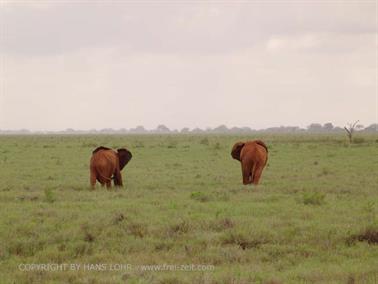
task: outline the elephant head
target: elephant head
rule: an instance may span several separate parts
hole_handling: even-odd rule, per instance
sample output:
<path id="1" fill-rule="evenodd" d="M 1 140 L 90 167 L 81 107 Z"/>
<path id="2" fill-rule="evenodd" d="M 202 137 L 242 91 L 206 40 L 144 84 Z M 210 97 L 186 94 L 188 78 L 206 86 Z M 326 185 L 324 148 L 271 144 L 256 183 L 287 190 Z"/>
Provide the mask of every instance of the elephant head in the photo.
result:
<path id="1" fill-rule="evenodd" d="M 231 152 L 231 156 L 235 159 L 240 161 L 240 155 L 241 151 L 245 144 L 244 142 L 238 142 L 236 143 L 235 143 L 233 147 Z"/>
<path id="2" fill-rule="evenodd" d="M 122 170 L 127 164 L 130 160 L 131 160 L 132 156 L 131 152 L 124 148 L 119 148 L 121 149 L 117 149 L 119 161 L 120 170 Z"/>

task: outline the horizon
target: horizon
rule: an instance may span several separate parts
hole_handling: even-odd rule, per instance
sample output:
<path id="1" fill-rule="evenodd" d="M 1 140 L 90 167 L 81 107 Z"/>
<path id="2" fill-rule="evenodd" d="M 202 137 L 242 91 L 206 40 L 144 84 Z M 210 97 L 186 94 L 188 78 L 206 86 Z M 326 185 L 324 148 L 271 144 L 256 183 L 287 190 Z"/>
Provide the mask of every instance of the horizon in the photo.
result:
<path id="1" fill-rule="evenodd" d="M 158 2 L 154 3 L 118 2 L 71 2 L 43 1 L 17 2 L 0 0 L 0 129 L 30 129 L 34 131 L 58 131 L 69 128 L 82 129 L 127 128 L 143 125 L 148 129 L 156 128 L 158 121 L 172 129 L 216 127 L 222 125 L 263 129 L 277 125 L 296 125 L 305 127 L 317 120 L 322 124 L 330 121 L 342 127 L 357 119 L 365 126 L 378 122 L 377 22 L 376 17 L 377 6 L 375 1 L 352 2 L 344 1 L 315 3 L 310 1 L 260 2 Z"/>
<path id="2" fill-rule="evenodd" d="M 230 126 L 223 124 L 219 125 L 215 127 L 198 127 L 190 128 L 188 127 L 172 128 L 163 124 L 159 124 L 153 128 L 147 128 L 142 125 L 126 128 L 128 127 L 117 128 L 107 127 L 103 128 L 77 129 L 69 127 L 64 129 L 55 130 L 41 129 L 29 129 L 25 128 L 15 129 L 0 129 L 0 133 L 3 132 L 28 132 L 32 133 L 41 132 L 88 132 L 131 132 L 136 131 L 155 132 L 159 132 L 159 128 L 160 127 L 166 128 L 165 130 L 160 129 L 160 131 L 175 132 L 192 132 L 198 130 L 205 132 L 211 132 L 220 128 L 226 128 L 225 131 L 230 131 L 234 130 L 258 132 L 262 131 L 273 130 L 277 130 L 279 129 L 289 131 L 305 131 L 309 132 L 314 131 L 336 131 L 343 130 L 349 125 L 347 124 L 343 126 L 335 125 L 331 122 L 325 123 L 312 123 L 308 126 L 304 127 L 293 125 L 289 125 L 271 126 L 266 128 L 262 128 L 256 129 L 246 126 Z M 365 125 L 357 123 L 356 131 L 369 129 L 373 127 L 378 132 L 378 123 L 372 123 Z M 220 130 L 221 133 L 223 130 Z"/>

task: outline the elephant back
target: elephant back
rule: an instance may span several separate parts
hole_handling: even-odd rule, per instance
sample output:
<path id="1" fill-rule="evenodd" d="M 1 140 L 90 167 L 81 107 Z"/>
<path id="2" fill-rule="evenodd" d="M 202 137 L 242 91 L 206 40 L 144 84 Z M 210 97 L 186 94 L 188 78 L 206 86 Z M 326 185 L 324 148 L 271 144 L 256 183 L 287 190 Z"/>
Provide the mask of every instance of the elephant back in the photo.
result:
<path id="1" fill-rule="evenodd" d="M 266 152 L 268 152 L 268 148 L 264 142 L 260 140 L 255 140 L 254 142 L 259 145 L 265 148 Z"/>
<path id="2" fill-rule="evenodd" d="M 97 147 L 92 153 L 93 154 L 94 154 L 101 150 L 110 150 L 112 149 L 102 146 Z"/>

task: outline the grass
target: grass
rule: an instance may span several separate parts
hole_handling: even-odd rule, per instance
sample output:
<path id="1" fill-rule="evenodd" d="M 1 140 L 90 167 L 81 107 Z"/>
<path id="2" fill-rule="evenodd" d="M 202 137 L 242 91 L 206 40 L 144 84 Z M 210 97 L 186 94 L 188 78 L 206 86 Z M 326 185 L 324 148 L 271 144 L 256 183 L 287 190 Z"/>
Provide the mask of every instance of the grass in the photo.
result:
<path id="1" fill-rule="evenodd" d="M 230 151 L 234 141 L 258 138 L 251 137 L 211 135 L 80 136 L 0 136 L 0 264 L 1 283 L 285 283 L 374 283 L 378 281 L 378 223 L 377 136 L 361 136 L 356 144 L 349 145 L 344 136 L 312 135 L 270 135 L 258 136 L 269 145 L 269 161 L 258 187 L 242 185 L 240 164 L 231 158 Z M 89 161 L 92 149 L 100 145 L 115 147 L 126 147 L 133 153 L 133 158 L 123 171 L 124 188 L 107 190 L 98 186 L 93 192 L 89 188 Z M 67 269 L 63 271 L 23 270 L 25 264 L 81 264 L 81 269 Z M 214 269 L 167 269 L 167 265 L 188 265 L 212 265 Z M 142 265 L 166 265 L 160 272 Z"/>

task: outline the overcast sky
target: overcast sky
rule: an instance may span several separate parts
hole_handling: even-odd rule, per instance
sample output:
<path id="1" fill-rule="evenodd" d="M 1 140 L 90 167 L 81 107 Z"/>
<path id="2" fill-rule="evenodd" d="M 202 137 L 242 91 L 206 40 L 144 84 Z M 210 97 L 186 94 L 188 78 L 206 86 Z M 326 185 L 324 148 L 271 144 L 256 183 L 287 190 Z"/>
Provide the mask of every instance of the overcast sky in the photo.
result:
<path id="1" fill-rule="evenodd" d="M 98 128 L 129 128 L 142 125 L 149 129 L 163 123 L 170 128 L 230 126 L 248 126 L 256 129 L 284 125 L 306 126 L 313 122 L 332 122 L 336 125 L 343 126 L 358 119 L 366 126 L 377 121 L 377 82 L 376 1 L 325 1 L 321 0 L 267 1 L 218 1 L 214 2 L 192 1 L 74 1 L 0 1 L 0 17 L 1 31 L 0 54 L 1 60 L 0 129 L 62 130 L 68 128 L 83 129 Z"/>

